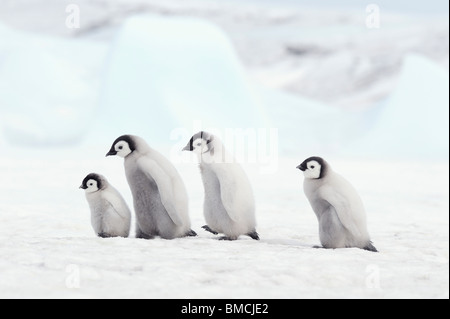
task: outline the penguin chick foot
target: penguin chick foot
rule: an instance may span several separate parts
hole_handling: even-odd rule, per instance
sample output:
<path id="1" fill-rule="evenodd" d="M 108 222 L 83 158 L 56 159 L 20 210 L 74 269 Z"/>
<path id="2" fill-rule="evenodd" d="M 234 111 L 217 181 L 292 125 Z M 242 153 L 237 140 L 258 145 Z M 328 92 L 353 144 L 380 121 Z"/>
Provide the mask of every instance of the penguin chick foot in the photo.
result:
<path id="1" fill-rule="evenodd" d="M 98 237 L 105 238 L 109 238 L 114 237 L 109 234 L 104 232 L 100 232 L 102 233 L 98 233 Z"/>
<path id="2" fill-rule="evenodd" d="M 373 246 L 372 242 L 370 242 L 362 249 L 373 252 L 378 252 L 378 250 Z"/>
<path id="3" fill-rule="evenodd" d="M 219 233 L 211 229 L 208 225 L 205 225 L 201 227 L 203 228 L 203 229 L 215 235 L 216 235 Z"/>
<path id="4" fill-rule="evenodd" d="M 313 246 L 312 247 L 312 248 L 317 249 L 325 249 L 323 246 L 315 245 Z"/>
<path id="5" fill-rule="evenodd" d="M 190 230 L 184 235 L 186 236 L 190 236 L 192 237 L 197 236 L 197 233 L 191 229 L 192 230 Z"/>
<path id="6" fill-rule="evenodd" d="M 237 239 L 237 238 L 225 236 L 222 236 L 221 238 L 220 236 L 218 240 L 231 241 L 233 241 Z"/>
<path id="7" fill-rule="evenodd" d="M 141 239 L 145 239 L 149 240 L 150 239 L 154 239 L 155 237 L 151 235 L 146 234 L 142 232 L 137 232 L 136 234 L 136 238 Z"/>
<path id="8" fill-rule="evenodd" d="M 255 240 L 260 240 L 259 235 L 256 231 L 253 231 L 247 234 L 249 237 L 250 237 Z"/>

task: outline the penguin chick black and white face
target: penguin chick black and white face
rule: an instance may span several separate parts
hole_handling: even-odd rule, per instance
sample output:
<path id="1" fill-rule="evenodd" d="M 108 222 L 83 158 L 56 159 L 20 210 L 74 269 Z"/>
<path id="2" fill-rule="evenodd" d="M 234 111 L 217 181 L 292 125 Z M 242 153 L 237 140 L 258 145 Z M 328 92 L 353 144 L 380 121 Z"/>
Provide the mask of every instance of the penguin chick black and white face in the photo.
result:
<path id="1" fill-rule="evenodd" d="M 325 176 L 325 170 L 326 166 L 325 162 L 322 158 L 318 157 L 311 157 L 302 162 L 297 168 L 304 172 L 304 177 L 310 179 L 319 179 Z"/>
<path id="2" fill-rule="evenodd" d="M 99 190 L 104 186 L 102 178 L 99 174 L 91 173 L 85 177 L 80 187 L 80 189 L 84 189 L 86 193 L 91 193 L 95 192 Z"/>
<path id="3" fill-rule="evenodd" d="M 199 155 L 204 154 L 210 152 L 212 156 L 213 154 L 214 156 L 214 149 L 211 143 L 213 141 L 214 137 L 210 134 L 202 131 L 198 133 L 194 135 L 193 135 L 189 142 L 183 149 L 183 151 L 191 151 Z"/>
<path id="4" fill-rule="evenodd" d="M 116 155 L 124 158 L 130 154 L 136 149 L 135 145 L 135 141 L 133 140 L 132 136 L 128 135 L 123 135 L 115 140 L 110 150 L 106 155 L 107 156 L 112 156 Z"/>

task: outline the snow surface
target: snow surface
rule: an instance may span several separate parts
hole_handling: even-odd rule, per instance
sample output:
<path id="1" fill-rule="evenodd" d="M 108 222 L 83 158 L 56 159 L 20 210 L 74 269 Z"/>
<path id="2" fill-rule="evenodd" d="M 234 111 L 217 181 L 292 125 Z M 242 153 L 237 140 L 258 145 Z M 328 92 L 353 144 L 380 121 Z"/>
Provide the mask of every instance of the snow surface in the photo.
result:
<path id="1" fill-rule="evenodd" d="M 448 193 L 448 163 L 420 163 L 337 160 L 329 159 L 336 171 L 344 175 L 356 186 L 366 205 L 371 236 L 380 253 L 373 253 L 357 249 L 324 250 L 311 248 L 319 242 L 317 221 L 302 191 L 302 175 L 295 168 L 302 159 L 280 158 L 277 173 L 261 175 L 255 165 L 245 165 L 256 192 L 259 242 L 245 237 L 233 242 L 219 241 L 200 228 L 204 223 L 202 212 L 203 191 L 197 165 L 193 163 L 176 164 L 189 189 L 191 220 L 199 237 L 170 240 L 123 238 L 104 239 L 96 238 L 90 225 L 90 212 L 82 190 L 77 189 L 84 176 L 91 171 L 105 174 L 131 204 L 131 195 L 126 183 L 121 158 L 102 158 L 110 146 L 106 142 L 105 147 L 69 149 L 56 152 L 15 150 L 0 158 L 1 189 L 0 216 L 0 298 L 92 298 L 353 298 L 449 298 Z"/>

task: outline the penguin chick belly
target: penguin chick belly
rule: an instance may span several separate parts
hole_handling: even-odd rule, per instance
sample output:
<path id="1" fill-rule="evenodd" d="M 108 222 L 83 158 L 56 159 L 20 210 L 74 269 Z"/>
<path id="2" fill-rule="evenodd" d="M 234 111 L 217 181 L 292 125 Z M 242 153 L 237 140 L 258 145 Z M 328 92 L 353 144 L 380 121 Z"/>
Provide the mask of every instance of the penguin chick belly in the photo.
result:
<path id="1" fill-rule="evenodd" d="M 204 208 L 204 215 L 207 225 L 216 232 L 224 234 L 232 239 L 236 239 L 240 235 L 246 234 L 253 230 L 252 227 L 248 227 L 248 222 L 244 221 L 242 215 L 240 215 L 238 220 L 232 220 L 228 214 L 222 202 L 220 183 L 216 175 L 210 170 L 206 169 L 202 169 L 202 174 L 205 191 Z"/>
<path id="2" fill-rule="evenodd" d="M 103 232 L 104 232 L 103 228 L 103 210 L 101 205 L 93 205 L 90 201 L 89 203 L 91 211 L 91 224 L 93 229 L 96 234 L 97 235 Z"/>
<path id="3" fill-rule="evenodd" d="M 177 233 L 177 226 L 173 223 L 161 201 L 161 199 L 157 185 L 153 178 L 149 177 L 142 172 L 136 172 L 132 178 L 128 179 L 132 192 L 137 225 L 140 231 L 147 235 L 154 236 L 161 236 L 162 238 L 171 239 L 176 237 Z"/>
<path id="4" fill-rule="evenodd" d="M 110 205 L 105 199 L 98 195 L 97 198 L 89 203 L 91 210 L 91 224 L 94 230 L 97 235 L 102 233 L 107 234 L 110 236 L 123 236 L 124 231 L 122 230 L 124 222 L 120 216 L 112 212 Z"/>

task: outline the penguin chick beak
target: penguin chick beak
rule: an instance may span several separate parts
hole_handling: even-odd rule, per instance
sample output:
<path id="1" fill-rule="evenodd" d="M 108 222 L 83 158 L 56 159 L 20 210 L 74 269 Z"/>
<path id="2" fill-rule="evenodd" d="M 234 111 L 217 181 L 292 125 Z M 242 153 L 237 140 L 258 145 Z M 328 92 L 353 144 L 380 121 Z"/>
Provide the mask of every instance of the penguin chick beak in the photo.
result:
<path id="1" fill-rule="evenodd" d="M 300 165 L 296 167 L 298 169 L 302 171 L 305 171 L 306 169 L 306 167 L 302 164 L 300 164 Z"/>
<path id="2" fill-rule="evenodd" d="M 186 145 L 182 150 L 183 151 L 192 151 L 191 146 L 190 148 L 190 144 Z"/>
<path id="3" fill-rule="evenodd" d="M 106 157 L 110 156 L 114 156 L 117 155 L 117 151 L 116 151 L 112 149 L 112 150 L 109 151 L 106 155 Z"/>
<path id="4" fill-rule="evenodd" d="M 81 189 L 87 189 L 82 185 L 78 188 Z"/>

